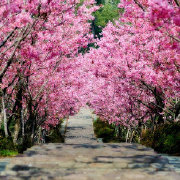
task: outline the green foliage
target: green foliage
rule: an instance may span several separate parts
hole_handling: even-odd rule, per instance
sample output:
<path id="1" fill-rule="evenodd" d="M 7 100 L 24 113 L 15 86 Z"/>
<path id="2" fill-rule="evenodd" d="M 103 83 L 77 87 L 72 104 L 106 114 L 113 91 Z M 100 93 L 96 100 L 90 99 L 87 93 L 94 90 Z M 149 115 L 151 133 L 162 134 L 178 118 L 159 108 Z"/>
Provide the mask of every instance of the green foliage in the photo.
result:
<path id="1" fill-rule="evenodd" d="M 64 137 L 61 135 L 60 130 L 61 125 L 60 125 L 58 126 L 57 126 L 51 129 L 50 133 L 47 137 L 46 135 L 46 143 L 63 143 L 64 141 Z"/>
<path id="2" fill-rule="evenodd" d="M 105 2 L 105 0 L 96 0 L 96 4 L 101 5 L 99 4 L 104 4 Z"/>
<path id="3" fill-rule="evenodd" d="M 79 7 L 83 5 L 84 1 L 85 0 L 80 0 L 80 1 L 77 5 L 75 9 L 77 10 L 75 11 L 77 11 Z"/>
<path id="4" fill-rule="evenodd" d="M 96 135 L 97 138 L 102 138 L 103 140 L 103 142 L 108 142 L 114 139 L 115 137 L 115 128 L 111 125 L 106 122 L 102 121 L 98 118 L 95 122 L 94 120 L 93 127 L 94 125 L 94 131 Z"/>
<path id="5" fill-rule="evenodd" d="M 0 126 L 0 139 L 4 137 L 5 136 L 4 131 L 3 125 L 1 128 Z"/>
<path id="6" fill-rule="evenodd" d="M 103 142 L 115 142 L 113 143 L 125 142 L 126 140 L 127 133 L 128 129 L 126 127 L 113 125 L 114 124 L 109 124 L 108 122 L 102 121 L 99 117 L 98 119 L 94 121 L 93 125 L 94 127 L 94 131 L 97 138 L 102 138 Z M 133 135 L 132 142 L 137 143 L 139 142 L 139 134 L 137 133 L 133 133 Z"/>
<path id="7" fill-rule="evenodd" d="M 148 131 L 144 131 L 142 134 L 141 140 L 141 144 L 145 145 L 149 147 L 153 147 L 154 137 L 154 133 L 150 130 L 146 130 Z"/>
<path id="8" fill-rule="evenodd" d="M 96 1 L 98 5 L 102 4 L 111 3 L 112 4 L 116 4 L 116 5 L 121 1 L 119 0 L 96 0 Z"/>
<path id="9" fill-rule="evenodd" d="M 92 23 L 92 30 L 95 36 L 99 38 L 102 37 L 101 33 L 103 28 L 106 26 L 109 21 L 112 21 L 110 22 L 114 23 L 116 19 L 117 21 L 119 18 L 121 12 L 122 14 L 123 10 L 124 9 L 119 9 L 117 6 L 120 1 L 121 0 L 97 0 L 97 4 L 104 4 L 100 9 L 93 13 L 95 19 Z"/>
<path id="10" fill-rule="evenodd" d="M 12 151 L 16 150 L 16 147 L 13 142 L 11 138 L 8 138 L 0 137 L 0 150 L 14 150 Z"/>
<path id="11" fill-rule="evenodd" d="M 180 122 L 176 122 L 178 123 L 167 123 L 156 128 L 154 132 L 150 130 L 147 130 L 147 132 L 143 133 L 141 141 L 142 144 L 153 148 L 158 152 L 163 153 L 173 154 L 177 154 L 180 155 Z"/>
<path id="12" fill-rule="evenodd" d="M 91 49 L 92 47 L 97 49 L 99 47 L 94 43 L 89 43 L 86 48 L 85 46 L 83 49 L 83 47 L 79 49 L 78 53 L 80 53 L 84 54 L 90 51 L 90 47 Z"/>
<path id="13" fill-rule="evenodd" d="M 6 157 L 7 156 L 14 156 L 18 155 L 18 151 L 6 150 L 0 150 L 0 156 Z"/>
<path id="14" fill-rule="evenodd" d="M 17 148 L 14 144 L 11 138 L 6 138 L 2 136 L 0 136 L 0 157 L 3 156 L 14 156 L 18 154 L 18 152 Z"/>
<path id="15" fill-rule="evenodd" d="M 107 4 L 104 5 L 104 6 L 94 13 L 95 19 L 95 25 L 98 26 L 102 27 L 102 28 L 106 26 L 109 21 L 114 22 L 115 19 L 116 21 L 119 17 L 119 10 L 116 4 L 107 3 Z"/>

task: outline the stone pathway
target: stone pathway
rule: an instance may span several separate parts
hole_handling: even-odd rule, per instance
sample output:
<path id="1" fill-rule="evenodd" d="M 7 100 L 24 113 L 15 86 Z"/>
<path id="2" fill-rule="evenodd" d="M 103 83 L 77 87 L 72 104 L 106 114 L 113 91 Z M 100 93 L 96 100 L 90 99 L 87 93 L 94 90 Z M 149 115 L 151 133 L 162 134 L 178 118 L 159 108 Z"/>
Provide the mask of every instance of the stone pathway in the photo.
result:
<path id="1" fill-rule="evenodd" d="M 0 180 L 29 180 L 27 179 L 34 180 L 180 180 L 180 175 L 174 165 L 180 165 L 180 163 L 171 157 L 170 164 L 167 158 L 159 154 L 155 153 L 152 149 L 136 144 L 121 143 L 117 144 L 109 144 L 97 143 L 93 134 L 91 112 L 87 109 L 83 109 L 75 116 L 70 118 L 68 122 L 68 130 L 66 136 L 65 144 L 45 144 L 37 146 L 34 146 L 16 158 L 0 160 Z"/>
<path id="2" fill-rule="evenodd" d="M 97 143 L 96 139 L 94 135 L 93 125 L 92 118 L 92 112 L 87 108 L 82 108 L 78 114 L 69 118 L 68 123 L 67 130 L 65 138 L 65 143 L 72 144 L 81 144 L 88 143 L 92 144 L 93 143 Z"/>
<path id="3" fill-rule="evenodd" d="M 168 159 L 168 162 L 171 167 L 171 170 L 172 168 L 175 172 L 179 172 L 180 174 L 180 157 L 175 156 L 161 155 L 163 157 Z"/>

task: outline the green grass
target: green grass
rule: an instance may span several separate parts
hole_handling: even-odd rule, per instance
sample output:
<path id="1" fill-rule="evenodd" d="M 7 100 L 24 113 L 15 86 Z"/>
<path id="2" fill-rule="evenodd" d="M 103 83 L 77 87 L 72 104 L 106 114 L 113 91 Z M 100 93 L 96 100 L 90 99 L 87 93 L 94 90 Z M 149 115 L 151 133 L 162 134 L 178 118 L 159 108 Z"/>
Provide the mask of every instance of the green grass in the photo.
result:
<path id="1" fill-rule="evenodd" d="M 0 150 L 0 157 L 14 156 L 18 155 L 18 152 L 17 151 L 9 150 Z"/>

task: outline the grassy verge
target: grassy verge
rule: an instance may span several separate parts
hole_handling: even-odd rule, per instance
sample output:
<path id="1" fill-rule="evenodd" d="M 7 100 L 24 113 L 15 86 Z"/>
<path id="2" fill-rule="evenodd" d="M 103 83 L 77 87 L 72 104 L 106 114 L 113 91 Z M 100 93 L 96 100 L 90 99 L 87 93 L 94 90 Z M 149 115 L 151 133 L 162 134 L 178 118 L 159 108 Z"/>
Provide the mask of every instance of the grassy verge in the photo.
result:
<path id="1" fill-rule="evenodd" d="M 8 150 L 0 150 L 0 157 L 12 157 L 18 155 L 18 151 Z"/>
<path id="2" fill-rule="evenodd" d="M 0 134 L 0 158 L 3 157 L 12 157 L 22 153 L 28 149 L 26 148 L 29 148 L 33 146 L 36 142 L 33 143 L 31 138 L 28 136 L 26 136 L 25 135 L 24 140 L 20 141 L 20 143 L 16 145 L 14 145 L 12 138 L 13 137 L 7 137 L 9 138 L 4 137 L 4 134 Z M 44 138 L 45 138 L 45 143 L 62 143 L 64 142 L 64 138 L 61 134 L 60 132 L 61 124 L 59 124 L 59 125 L 55 127 L 51 127 L 51 128 L 50 132 L 46 134 Z M 38 142 L 37 145 L 39 142 L 38 140 Z"/>
<path id="3" fill-rule="evenodd" d="M 6 138 L 1 136 L 0 139 L 0 157 L 12 157 L 18 155 L 18 151 L 17 147 L 13 144 L 13 142 L 11 138 Z"/>

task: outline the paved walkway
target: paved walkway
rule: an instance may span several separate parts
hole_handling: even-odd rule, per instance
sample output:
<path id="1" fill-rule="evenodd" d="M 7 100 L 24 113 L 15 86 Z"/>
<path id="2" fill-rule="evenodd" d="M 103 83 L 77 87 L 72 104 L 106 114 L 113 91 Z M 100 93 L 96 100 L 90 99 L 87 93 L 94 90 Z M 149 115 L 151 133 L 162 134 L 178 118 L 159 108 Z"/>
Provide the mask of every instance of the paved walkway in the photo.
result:
<path id="1" fill-rule="evenodd" d="M 97 143 L 96 139 L 94 135 L 93 125 L 92 116 L 92 112 L 87 108 L 82 108 L 78 114 L 69 118 L 68 123 L 67 130 L 65 138 L 65 143 L 72 144 L 83 144 L 88 143 L 92 144 L 93 143 Z"/>
<path id="2" fill-rule="evenodd" d="M 68 126 L 69 127 L 66 136 L 65 144 L 45 144 L 38 146 L 34 146 L 28 150 L 22 155 L 13 159 L 0 160 L 0 180 L 13 180 L 18 179 L 26 180 L 30 179 L 35 180 L 109 180 L 180 180 L 180 171 L 171 163 L 169 163 L 168 159 L 156 153 L 151 149 L 140 145 L 124 143 L 116 144 L 109 144 L 97 143 L 93 134 L 91 114 L 88 109 L 82 109 L 79 114 L 69 119 Z M 180 165 L 180 161 L 175 161 L 175 165 Z"/>

